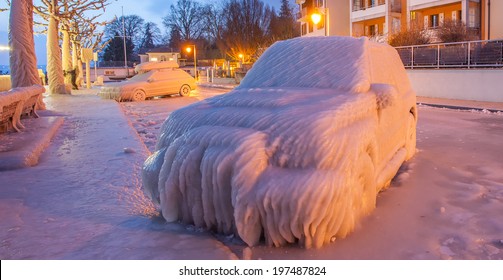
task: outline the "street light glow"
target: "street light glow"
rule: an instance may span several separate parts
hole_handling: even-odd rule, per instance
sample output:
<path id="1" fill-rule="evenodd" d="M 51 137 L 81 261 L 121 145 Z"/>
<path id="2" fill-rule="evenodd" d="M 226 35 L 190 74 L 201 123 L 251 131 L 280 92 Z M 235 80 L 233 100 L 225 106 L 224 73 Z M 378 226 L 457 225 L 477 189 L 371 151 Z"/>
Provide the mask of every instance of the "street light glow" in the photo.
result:
<path id="1" fill-rule="evenodd" d="M 316 26 L 319 22 L 320 22 L 322 17 L 321 14 L 317 13 L 313 13 L 311 16 L 311 19 Z"/>
<path id="2" fill-rule="evenodd" d="M 6 51 L 10 50 L 9 46 L 6 46 L 0 45 L 0 51 Z"/>
<path id="3" fill-rule="evenodd" d="M 198 77 L 197 74 L 197 64 L 196 64 L 197 62 L 196 47 L 195 45 L 191 45 L 185 48 L 187 49 L 185 49 L 189 54 L 192 50 L 192 46 L 194 49 L 194 77 L 197 82 Z"/>

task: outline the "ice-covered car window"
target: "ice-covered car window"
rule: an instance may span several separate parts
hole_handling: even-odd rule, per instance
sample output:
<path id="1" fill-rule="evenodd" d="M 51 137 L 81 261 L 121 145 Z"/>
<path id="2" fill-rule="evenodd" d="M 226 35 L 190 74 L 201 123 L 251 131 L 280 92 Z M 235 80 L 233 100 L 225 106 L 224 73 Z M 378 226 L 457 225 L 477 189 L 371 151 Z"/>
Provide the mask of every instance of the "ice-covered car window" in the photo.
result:
<path id="1" fill-rule="evenodd" d="M 146 73 L 140 74 L 138 74 L 129 79 L 131 81 L 145 81 L 150 78 L 153 74 L 153 72 L 151 71 Z"/>

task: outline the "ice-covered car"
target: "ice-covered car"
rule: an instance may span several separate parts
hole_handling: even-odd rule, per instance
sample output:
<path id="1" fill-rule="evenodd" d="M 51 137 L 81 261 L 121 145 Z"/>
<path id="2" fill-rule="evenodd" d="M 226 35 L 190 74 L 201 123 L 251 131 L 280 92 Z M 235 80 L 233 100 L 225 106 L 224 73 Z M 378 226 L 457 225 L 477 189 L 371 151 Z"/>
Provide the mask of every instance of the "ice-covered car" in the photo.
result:
<path id="1" fill-rule="evenodd" d="M 397 52 L 390 46 L 371 42 L 366 38 L 332 37 L 296 38 L 275 43 L 259 59 L 236 89 L 226 94 L 201 101 L 173 112 L 163 124 L 155 152 L 145 161 L 143 169 L 143 183 L 147 194 L 159 205 L 166 221 L 179 221 L 226 234 L 236 234 L 250 246 L 258 244 L 263 238 L 267 244 L 277 246 L 298 242 L 307 248 L 320 246 L 346 236 L 362 218 L 375 208 L 377 192 L 388 186 L 402 164 L 414 155 L 416 148 L 416 97 Z"/>
<path id="2" fill-rule="evenodd" d="M 117 83 L 107 84 L 100 89 L 99 96 L 106 99 L 114 99 L 118 101 L 128 100 L 133 101 L 142 101 L 149 97 L 178 94 L 182 96 L 188 96 L 192 90 L 196 88 L 196 84 L 194 78 L 184 71 L 172 65 L 177 63 L 161 63 L 149 62 L 136 67 L 138 74 L 127 80 Z"/>

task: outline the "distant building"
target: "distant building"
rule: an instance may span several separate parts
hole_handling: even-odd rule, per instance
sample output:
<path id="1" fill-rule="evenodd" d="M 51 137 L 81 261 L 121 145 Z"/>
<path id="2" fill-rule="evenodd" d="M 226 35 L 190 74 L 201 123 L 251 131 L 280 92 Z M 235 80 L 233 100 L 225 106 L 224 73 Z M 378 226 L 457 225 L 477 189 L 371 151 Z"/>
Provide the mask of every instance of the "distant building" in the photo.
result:
<path id="1" fill-rule="evenodd" d="M 300 10 L 299 19 L 302 36 L 313 36 L 334 35 L 345 36 L 350 35 L 355 37 L 364 36 L 385 36 L 407 28 L 414 24 L 421 28 L 433 31 L 447 20 L 460 20 L 465 23 L 467 27 L 477 32 L 480 39 L 485 40 L 499 39 L 503 38 L 503 0 L 497 0 L 362 0 L 296 0 Z M 311 15 L 316 12 L 322 13 L 322 19 L 316 26 L 311 19 Z"/>
<path id="2" fill-rule="evenodd" d="M 159 47 L 161 48 L 156 48 L 150 49 L 145 52 L 145 54 L 140 54 L 140 63 L 151 61 L 174 61 L 178 63 L 180 58 L 180 53 L 176 52 L 173 52 L 171 48 L 165 47 Z"/>

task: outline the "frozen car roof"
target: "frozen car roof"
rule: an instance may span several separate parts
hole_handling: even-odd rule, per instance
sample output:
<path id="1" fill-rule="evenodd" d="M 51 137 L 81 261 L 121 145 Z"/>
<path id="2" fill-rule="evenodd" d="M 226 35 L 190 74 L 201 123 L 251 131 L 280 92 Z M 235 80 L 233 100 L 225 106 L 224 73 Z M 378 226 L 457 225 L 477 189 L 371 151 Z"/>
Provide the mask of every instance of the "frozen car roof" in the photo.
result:
<path id="1" fill-rule="evenodd" d="M 244 78 L 239 88 L 257 88 L 264 87 L 340 89 L 355 92 L 365 92 L 369 90 L 372 83 L 384 83 L 395 85 L 400 92 L 407 91 L 411 89 L 408 79 L 404 71 L 390 66 L 398 64 L 403 65 L 395 49 L 387 45 L 371 42 L 365 37 L 356 40 L 350 37 L 330 37 L 298 38 L 275 43 L 263 54 Z"/>
<path id="2" fill-rule="evenodd" d="M 145 62 L 140 64 L 135 67 L 135 71 L 138 73 L 141 73 L 156 69 L 176 68 L 180 68 L 177 62 L 173 61 L 167 61 L 157 62 L 151 61 L 149 62 Z"/>

